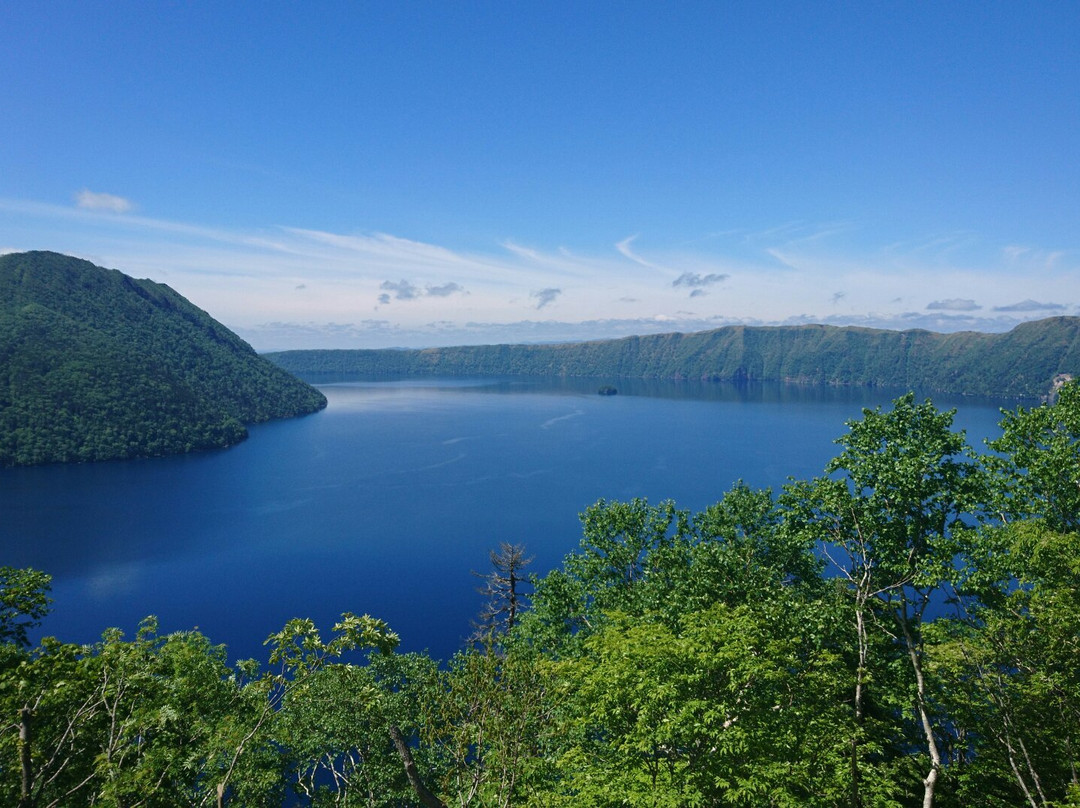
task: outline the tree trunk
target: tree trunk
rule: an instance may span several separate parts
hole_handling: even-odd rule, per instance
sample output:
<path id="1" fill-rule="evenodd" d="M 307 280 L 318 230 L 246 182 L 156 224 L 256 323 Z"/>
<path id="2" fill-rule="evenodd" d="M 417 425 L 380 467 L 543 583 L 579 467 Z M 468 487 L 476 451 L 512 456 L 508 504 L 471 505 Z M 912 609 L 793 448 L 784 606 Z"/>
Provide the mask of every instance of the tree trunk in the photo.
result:
<path id="1" fill-rule="evenodd" d="M 859 747 L 864 717 L 865 685 L 869 661 L 869 642 L 865 616 L 869 581 L 869 568 L 864 568 L 856 594 L 855 612 L 858 649 L 858 658 L 855 681 L 854 702 L 854 714 L 855 726 L 851 741 L 851 808 L 862 808 L 862 801 L 860 791 L 860 779 Z"/>
<path id="2" fill-rule="evenodd" d="M 33 808 L 33 799 L 31 794 L 33 783 L 31 738 L 31 730 L 30 723 L 32 714 L 30 708 L 24 707 L 20 711 L 19 736 L 18 740 L 21 774 L 21 790 L 18 808 Z"/>
<path id="3" fill-rule="evenodd" d="M 390 724 L 389 732 L 395 748 L 402 760 L 405 768 L 406 775 L 411 786 L 423 804 L 429 808 L 448 808 L 435 794 L 428 790 L 420 777 L 410 749 L 401 731 L 396 724 Z"/>
<path id="4" fill-rule="evenodd" d="M 927 749 L 931 762 L 931 768 L 924 780 L 924 789 L 923 808 L 933 808 L 935 788 L 942 766 L 942 761 L 926 705 L 926 685 L 919 650 L 915 642 L 905 611 L 898 617 L 904 637 L 907 652 L 912 665 L 917 687 L 917 709 L 927 745 Z"/>

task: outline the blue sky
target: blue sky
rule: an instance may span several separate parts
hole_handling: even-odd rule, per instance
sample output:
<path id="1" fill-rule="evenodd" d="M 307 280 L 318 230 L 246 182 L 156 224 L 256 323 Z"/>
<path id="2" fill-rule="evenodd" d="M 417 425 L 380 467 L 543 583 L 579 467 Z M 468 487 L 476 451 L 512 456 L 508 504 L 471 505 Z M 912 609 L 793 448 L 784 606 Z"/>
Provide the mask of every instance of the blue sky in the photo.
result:
<path id="1" fill-rule="evenodd" d="M 466 2 L 307 3 L 87 2 L 0 5 L 0 251 L 52 249 L 168 284 L 263 350 L 303 347 L 376 347 L 581 339 L 748 324 L 832 323 L 894 328 L 1005 330 L 1019 321 L 1080 311 L 1080 4 L 1072 3 Z"/>

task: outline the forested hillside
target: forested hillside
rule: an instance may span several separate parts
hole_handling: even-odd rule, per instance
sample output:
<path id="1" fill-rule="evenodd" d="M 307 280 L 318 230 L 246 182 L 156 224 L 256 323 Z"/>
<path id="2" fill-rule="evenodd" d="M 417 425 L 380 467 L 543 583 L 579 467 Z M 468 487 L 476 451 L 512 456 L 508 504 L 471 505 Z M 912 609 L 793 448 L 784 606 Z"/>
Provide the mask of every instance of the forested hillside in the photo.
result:
<path id="1" fill-rule="evenodd" d="M 1080 397 L 1076 383 L 1064 386 L 1056 403 L 1005 414 L 1001 438 L 980 455 L 952 425 L 953 415 L 907 395 L 846 424 L 836 457 L 813 479 L 791 480 L 779 493 L 737 483 L 701 513 L 682 511 L 673 503 L 599 501 L 582 513 L 581 545 L 554 571 L 528 579 L 526 549 L 505 543 L 493 552 L 474 640 L 448 661 L 397 652 L 398 636 L 382 620 L 347 613 L 328 633 L 299 617 L 268 638 L 267 662 L 227 663 L 226 650 L 195 630 L 162 635 L 151 617 L 129 638 L 112 628 L 89 648 L 47 638 L 31 649 L 32 630 L 49 610 L 47 573 L 0 567 L 0 803 L 25 808 L 100 806 L 287 806 L 607 808 L 715 806 L 829 808 L 999 808 L 1080 806 Z"/>
<path id="2" fill-rule="evenodd" d="M 267 354 L 272 361 L 297 374 L 344 373 L 411 375 L 513 375 L 776 381 L 807 384 L 875 386 L 951 393 L 1016 397 L 1047 395 L 1058 374 L 1080 375 L 1080 318 L 1058 317 L 1019 325 L 1007 334 L 906 332 L 813 325 L 793 327 L 727 327 L 707 332 L 645 336 L 572 344 L 473 346 L 416 350 L 307 350 Z"/>
<path id="3" fill-rule="evenodd" d="M 168 287 L 148 280 L 138 280 L 80 259 L 48 252 L 0 255 L 0 465 L 97 460 L 161 455 L 229 445 L 246 437 L 245 424 L 312 412 L 326 405 L 319 392 L 255 353 L 244 341 Z"/>

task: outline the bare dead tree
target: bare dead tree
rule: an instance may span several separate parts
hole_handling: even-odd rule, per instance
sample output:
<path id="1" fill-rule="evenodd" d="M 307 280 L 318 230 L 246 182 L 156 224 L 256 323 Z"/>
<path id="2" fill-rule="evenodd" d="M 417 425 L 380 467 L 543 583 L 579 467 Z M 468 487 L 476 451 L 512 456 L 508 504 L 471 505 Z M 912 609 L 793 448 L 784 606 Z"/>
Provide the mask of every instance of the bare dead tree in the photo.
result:
<path id="1" fill-rule="evenodd" d="M 526 557 L 524 545 L 500 542 L 499 549 L 490 551 L 491 571 L 484 575 L 474 573 L 485 582 L 476 590 L 488 598 L 473 626 L 475 630 L 470 640 L 475 642 L 500 633 L 506 634 L 513 629 L 525 599 L 519 587 L 527 581 L 522 572 L 531 562 L 533 557 Z"/>

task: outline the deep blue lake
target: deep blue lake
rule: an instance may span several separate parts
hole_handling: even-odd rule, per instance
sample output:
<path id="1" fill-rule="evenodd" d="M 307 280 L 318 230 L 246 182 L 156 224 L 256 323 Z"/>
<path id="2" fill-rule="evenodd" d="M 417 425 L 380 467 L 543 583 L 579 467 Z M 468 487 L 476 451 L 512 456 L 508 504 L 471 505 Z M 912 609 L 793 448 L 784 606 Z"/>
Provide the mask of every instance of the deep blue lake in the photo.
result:
<path id="1" fill-rule="evenodd" d="M 54 609 L 42 630 L 68 641 L 91 642 L 109 625 L 131 634 L 143 616 L 157 614 L 163 631 L 197 628 L 229 649 L 230 658 L 265 657 L 262 641 L 291 617 L 309 616 L 327 631 L 343 610 L 383 617 L 402 638 L 402 648 L 447 657 L 458 649 L 482 603 L 472 571 L 487 571 L 489 551 L 503 541 L 526 544 L 534 572 L 546 572 L 578 545 L 580 511 L 600 498 L 670 500 L 695 511 L 719 499 L 736 480 L 777 488 L 789 478 L 817 476 L 837 449 L 833 442 L 862 408 L 888 404 L 895 392 L 766 385 L 617 381 L 618 396 L 597 396 L 597 380 L 415 380 L 321 383 L 330 406 L 313 416 L 256 426 L 244 444 L 220 452 L 152 460 L 0 470 L 0 564 L 40 568 L 54 575 Z M 939 408 L 959 408 L 956 424 L 979 450 L 985 437 L 997 436 L 1000 401 L 934 396 Z"/>

